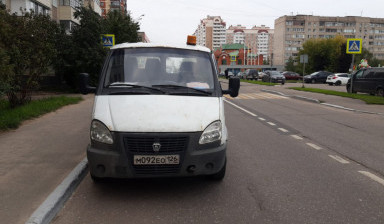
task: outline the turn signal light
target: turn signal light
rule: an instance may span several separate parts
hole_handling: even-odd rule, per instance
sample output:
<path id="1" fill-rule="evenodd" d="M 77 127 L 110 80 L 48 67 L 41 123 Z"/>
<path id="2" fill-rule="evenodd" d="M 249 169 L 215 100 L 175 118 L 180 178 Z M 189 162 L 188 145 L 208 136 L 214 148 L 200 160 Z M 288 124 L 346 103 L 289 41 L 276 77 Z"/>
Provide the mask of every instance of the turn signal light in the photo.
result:
<path id="1" fill-rule="evenodd" d="M 196 36 L 190 35 L 188 35 L 187 40 L 187 45 L 196 45 Z"/>

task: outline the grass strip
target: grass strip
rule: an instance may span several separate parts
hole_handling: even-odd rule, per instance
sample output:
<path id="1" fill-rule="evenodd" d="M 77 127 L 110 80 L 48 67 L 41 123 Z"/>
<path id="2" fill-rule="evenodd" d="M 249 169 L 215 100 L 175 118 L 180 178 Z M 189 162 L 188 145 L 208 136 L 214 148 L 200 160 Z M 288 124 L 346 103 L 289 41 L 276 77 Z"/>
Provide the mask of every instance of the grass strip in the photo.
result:
<path id="1" fill-rule="evenodd" d="M 52 97 L 36 100 L 34 100 L 29 103 L 19 107 L 14 108 L 10 108 L 7 100 L 0 100 L 0 130 L 4 130 L 13 129 L 17 128 L 23 121 L 40 116 L 47 113 L 54 111 L 66 105 L 75 104 L 81 101 L 83 99 L 80 97 L 74 97 L 61 96 L 57 97 Z"/>
<path id="2" fill-rule="evenodd" d="M 293 87 L 289 87 L 289 89 L 291 89 L 301 91 L 311 92 L 324 94 L 328 95 L 332 95 L 350 98 L 362 100 L 368 104 L 371 104 L 384 105 L 384 97 L 367 95 L 365 94 L 359 94 L 343 92 L 335 91 L 331 90 L 327 90 L 315 88 L 311 88 Z"/>
<path id="3" fill-rule="evenodd" d="M 241 79 L 241 82 L 245 82 L 255 84 L 270 86 L 274 86 L 278 84 L 277 83 L 263 82 L 262 81 L 250 80 Z"/>

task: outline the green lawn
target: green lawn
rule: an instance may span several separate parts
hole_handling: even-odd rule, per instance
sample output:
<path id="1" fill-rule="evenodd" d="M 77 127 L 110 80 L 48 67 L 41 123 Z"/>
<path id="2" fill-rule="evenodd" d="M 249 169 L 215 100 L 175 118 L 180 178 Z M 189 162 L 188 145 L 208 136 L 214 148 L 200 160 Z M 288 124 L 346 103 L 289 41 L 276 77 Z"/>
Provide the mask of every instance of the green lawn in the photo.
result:
<path id="1" fill-rule="evenodd" d="M 18 128 L 22 121 L 37 117 L 46 113 L 54 111 L 66 105 L 75 104 L 81 101 L 83 99 L 80 97 L 72 97 L 61 96 L 57 97 L 51 97 L 43 99 L 38 100 L 34 100 L 27 104 L 16 108 L 11 109 L 7 100 L 0 100 L 0 130 L 5 130 Z"/>
<path id="2" fill-rule="evenodd" d="M 288 89 L 294 89 L 294 90 L 311 92 L 324 94 L 329 95 L 333 95 L 338 96 L 345 97 L 362 100 L 368 104 L 375 104 L 384 105 L 384 97 L 367 95 L 365 94 L 358 94 L 343 92 L 328 90 L 313 88 L 292 87 L 291 87 Z"/>

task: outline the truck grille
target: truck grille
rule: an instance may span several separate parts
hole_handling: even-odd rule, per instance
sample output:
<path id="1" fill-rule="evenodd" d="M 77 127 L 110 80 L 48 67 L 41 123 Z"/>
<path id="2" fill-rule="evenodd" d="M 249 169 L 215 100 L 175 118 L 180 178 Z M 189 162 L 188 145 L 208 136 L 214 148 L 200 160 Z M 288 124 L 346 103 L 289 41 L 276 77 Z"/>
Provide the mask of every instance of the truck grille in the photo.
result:
<path id="1" fill-rule="evenodd" d="M 138 175 L 162 175 L 178 173 L 180 170 L 183 160 L 184 154 L 188 146 L 189 137 L 184 135 L 184 136 L 161 136 L 128 136 L 124 137 L 124 143 L 126 151 L 133 168 L 134 173 Z M 173 165 L 168 164 L 160 165 L 133 165 L 133 155 L 171 155 L 176 154 L 180 155 L 180 163 Z M 160 150 L 157 152 L 154 151 L 153 146 L 154 143 L 160 143 L 161 145 Z"/>
<path id="2" fill-rule="evenodd" d="M 186 137 L 130 137 L 125 137 L 124 140 L 126 149 L 130 152 L 135 153 L 154 153 L 158 154 L 167 153 L 176 153 L 183 152 L 187 148 L 188 138 Z M 161 145 L 159 152 L 155 152 L 153 148 L 153 143 L 160 143 Z"/>

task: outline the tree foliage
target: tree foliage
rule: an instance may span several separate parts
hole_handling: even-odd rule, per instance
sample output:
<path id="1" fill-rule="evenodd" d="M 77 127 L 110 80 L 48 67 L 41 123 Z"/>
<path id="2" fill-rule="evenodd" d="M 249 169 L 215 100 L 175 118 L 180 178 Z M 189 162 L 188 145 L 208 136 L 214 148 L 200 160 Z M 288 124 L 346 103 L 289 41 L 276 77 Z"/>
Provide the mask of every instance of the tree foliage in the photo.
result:
<path id="1" fill-rule="evenodd" d="M 80 7 L 75 13 L 75 17 L 80 20 L 80 25 L 75 26 L 70 35 L 66 37 L 64 35 L 62 42 L 59 47 L 62 60 L 55 66 L 65 73 L 63 75 L 68 85 L 75 88 L 76 84 L 76 78 L 77 74 L 85 72 L 90 74 L 92 84 L 97 85 L 99 77 L 108 49 L 103 47 L 101 40 L 101 34 L 115 34 L 116 44 L 126 42 L 138 42 L 138 36 L 139 24 L 133 21 L 130 15 L 124 15 L 117 11 L 110 11 L 105 19 L 93 11 L 89 5 L 88 7 Z"/>
<path id="2" fill-rule="evenodd" d="M 63 77 L 67 84 L 74 88 L 76 85 L 76 78 L 79 73 L 86 72 L 90 74 L 93 84 L 97 84 L 104 60 L 108 52 L 108 48 L 104 48 L 101 42 L 101 34 L 114 34 L 116 39 L 116 43 L 129 42 L 138 42 L 138 36 L 139 24 L 132 19 L 130 15 L 124 15 L 119 12 L 113 11 L 108 14 L 107 18 L 103 18 L 91 9 L 91 7 L 78 7 L 74 15 L 81 23 L 75 26 L 72 31 L 68 33 L 48 16 L 23 11 L 21 16 L 12 15 L 5 9 L 5 5 L 0 3 L 0 95 L 5 94 L 13 107 L 23 104 L 31 99 L 31 92 L 37 88 L 40 76 L 47 73 L 49 69 L 53 68 L 59 77 Z"/>
<path id="3" fill-rule="evenodd" d="M 2 37 L 0 41 L 0 54 L 4 55 L 0 63 L 5 65 L 0 68 L 1 72 L 0 79 L 5 83 L 1 85 L 2 90 L 7 96 L 10 103 L 11 107 L 16 107 L 30 101 L 31 97 L 31 92 L 37 88 L 39 79 L 41 74 L 45 74 L 56 57 L 55 38 L 56 34 L 59 30 L 59 26 L 47 16 L 27 12 L 23 12 L 22 16 L 11 15 L 4 10 L 1 10 L 0 17 L 0 32 Z"/>
<path id="4" fill-rule="evenodd" d="M 107 15 L 106 19 L 103 22 L 104 33 L 113 34 L 115 35 L 116 40 L 116 44 L 127 42 L 137 42 L 139 41 L 138 32 L 139 28 L 140 28 L 138 23 L 132 20 L 131 16 L 129 14 L 127 15 L 121 13 L 117 11 L 110 11 Z"/>
<path id="5" fill-rule="evenodd" d="M 325 70 L 333 72 L 347 72 L 351 61 L 352 60 L 351 55 L 346 54 L 345 46 L 346 40 L 343 36 L 336 36 L 335 38 L 325 39 L 317 38 L 319 39 L 311 39 L 307 41 L 303 44 L 303 48 L 299 52 L 298 59 L 300 55 L 307 54 L 308 56 L 308 64 L 306 64 L 306 73 L 310 73 L 316 71 Z M 297 66 L 301 67 L 303 66 L 301 63 Z"/>
<path id="6" fill-rule="evenodd" d="M 288 71 L 295 71 L 296 69 L 295 65 L 294 64 L 294 59 L 291 57 L 290 56 L 285 66 L 285 70 Z"/>

